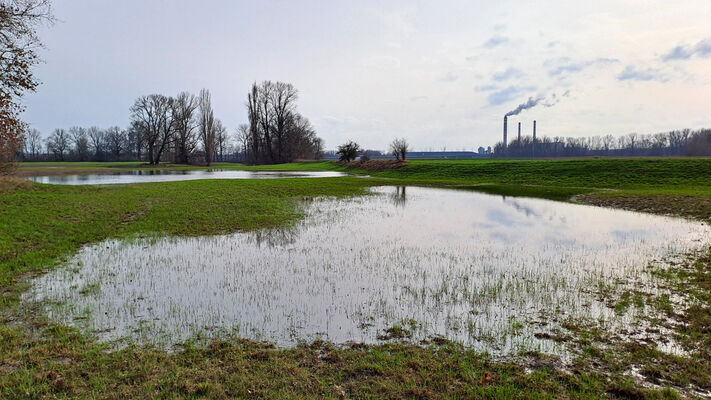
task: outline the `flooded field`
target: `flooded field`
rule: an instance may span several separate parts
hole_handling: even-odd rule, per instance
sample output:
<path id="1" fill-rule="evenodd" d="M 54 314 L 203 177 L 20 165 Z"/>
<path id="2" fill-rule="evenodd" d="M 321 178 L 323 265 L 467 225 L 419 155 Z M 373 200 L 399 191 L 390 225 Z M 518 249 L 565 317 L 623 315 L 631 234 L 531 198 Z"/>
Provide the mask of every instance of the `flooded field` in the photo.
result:
<path id="1" fill-rule="evenodd" d="M 170 170 L 142 170 L 124 171 L 117 173 L 101 174 L 41 176 L 27 178 L 34 182 L 48 184 L 77 185 L 116 184 L 180 181 L 206 179 L 263 179 L 286 178 L 316 178 L 349 176 L 343 172 L 327 171 L 260 171 L 230 170 L 211 169 L 213 170 L 186 170 L 182 171 Z"/>
<path id="2" fill-rule="evenodd" d="M 536 199 L 496 196 L 461 190 L 408 187 L 373 188 L 373 195 L 344 199 L 320 199 L 304 203 L 305 219 L 292 228 L 217 236 L 186 238 L 166 237 L 111 240 L 85 247 L 64 266 L 34 280 L 32 288 L 22 297 L 26 305 L 38 300 L 52 320 L 81 327 L 107 341 L 151 343 L 169 347 L 189 339 L 233 335 L 288 346 L 319 338 L 341 344 L 351 341 L 376 343 L 389 338 L 415 342 L 443 338 L 503 356 L 527 349 L 562 354 L 564 344 L 548 338 L 566 321 L 587 320 L 630 335 L 646 331 L 639 313 L 654 312 L 650 307 L 632 307 L 624 312 L 617 311 L 604 294 L 608 288 L 629 287 L 639 290 L 660 291 L 647 269 L 650 262 L 708 245 L 711 231 L 707 225 L 687 220 Z"/>

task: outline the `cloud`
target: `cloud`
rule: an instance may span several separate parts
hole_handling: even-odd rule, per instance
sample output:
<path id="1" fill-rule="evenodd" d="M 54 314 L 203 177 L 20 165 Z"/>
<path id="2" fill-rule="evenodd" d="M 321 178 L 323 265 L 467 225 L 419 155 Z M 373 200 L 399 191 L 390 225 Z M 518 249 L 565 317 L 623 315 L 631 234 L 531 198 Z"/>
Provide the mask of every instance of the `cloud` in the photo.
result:
<path id="1" fill-rule="evenodd" d="M 523 72 L 518 69 L 513 67 L 509 67 L 504 71 L 493 74 L 492 79 L 496 81 L 503 81 L 523 76 Z"/>
<path id="2" fill-rule="evenodd" d="M 618 59 L 604 58 L 597 58 L 593 60 L 574 62 L 565 57 L 557 60 L 548 60 L 544 65 L 554 67 L 548 71 L 549 75 L 554 77 L 569 74 L 578 73 L 592 66 L 609 64 L 618 62 Z"/>
<path id="3" fill-rule="evenodd" d="M 507 88 L 493 92 L 487 98 L 489 105 L 499 105 L 510 101 L 518 97 L 523 92 L 528 92 L 537 90 L 535 87 L 523 87 L 509 86 Z"/>
<path id="4" fill-rule="evenodd" d="M 507 43 L 511 40 L 507 37 L 499 35 L 494 35 L 494 36 L 484 43 L 484 47 L 489 48 L 493 48 Z"/>
<path id="5" fill-rule="evenodd" d="M 457 80 L 458 78 L 458 77 L 455 73 L 450 71 L 446 75 L 439 79 L 442 82 L 453 82 Z"/>
<path id="6" fill-rule="evenodd" d="M 482 92 L 491 91 L 497 90 L 499 88 L 498 86 L 489 84 L 489 85 L 478 86 L 474 89 L 478 92 Z"/>
<path id="7" fill-rule="evenodd" d="M 656 81 L 665 82 L 668 80 L 662 73 L 657 70 L 650 68 L 639 68 L 632 65 L 627 65 L 623 71 L 617 75 L 617 80 L 622 81 Z"/>
<path id="8" fill-rule="evenodd" d="M 696 55 L 701 58 L 706 58 L 711 57 L 711 37 L 698 42 L 696 45 L 690 46 L 677 46 L 661 57 L 664 61 L 683 60 L 687 60 Z"/>

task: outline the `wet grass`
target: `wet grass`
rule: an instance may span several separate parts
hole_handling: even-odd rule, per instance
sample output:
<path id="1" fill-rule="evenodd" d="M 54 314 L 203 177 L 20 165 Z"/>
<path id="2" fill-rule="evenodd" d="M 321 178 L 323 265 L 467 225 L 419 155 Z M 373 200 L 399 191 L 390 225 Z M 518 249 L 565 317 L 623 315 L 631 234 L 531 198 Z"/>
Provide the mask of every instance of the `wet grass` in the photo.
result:
<path id="1" fill-rule="evenodd" d="M 323 343 L 283 350 L 237 339 L 213 343 L 205 349 L 186 344 L 184 351 L 171 354 L 151 347 L 130 346 L 119 351 L 108 351 L 108 347 L 70 328 L 49 323 L 41 316 L 19 308 L 18 297 L 27 273 L 38 273 L 84 245 L 109 237 L 125 237 L 152 232 L 186 235 L 212 234 L 288 224 L 299 218 L 298 199 L 303 196 L 360 194 L 369 185 L 382 184 L 382 180 L 330 178 L 326 179 L 251 181 L 193 181 L 107 187 L 66 187 L 0 182 L 0 286 L 2 290 L 0 337 L 0 398 L 503 398 L 633 398 L 672 399 L 684 396 L 708 396 L 711 389 L 711 252 L 656 273 L 674 293 L 692 300 L 683 308 L 676 307 L 669 295 L 622 294 L 613 303 L 621 314 L 643 305 L 656 308 L 679 322 L 671 326 L 675 337 L 690 354 L 682 356 L 661 352 L 654 344 L 618 340 L 593 327 L 571 322 L 566 325 L 572 345 L 581 351 L 570 366 L 543 355 L 531 352 L 515 362 L 493 362 L 484 355 L 450 344 L 429 347 L 389 344 L 338 349 Z M 677 159 L 589 160 L 543 161 L 494 160 L 470 161 L 412 161 L 407 168 L 370 175 L 415 184 L 491 185 L 479 188 L 492 193 L 546 197 L 564 198 L 571 193 L 583 202 L 705 219 L 711 218 L 711 159 Z M 339 169 L 329 163 L 281 165 L 273 169 L 305 170 Z M 589 188 L 611 188 L 617 191 L 593 191 Z M 111 168 L 135 168 L 139 165 L 119 165 Z M 87 169 L 86 163 L 70 168 Z M 707 392 L 693 392 L 688 385 Z M 37 171 L 54 165 L 36 166 Z M 105 168 L 103 164 L 88 168 Z"/>

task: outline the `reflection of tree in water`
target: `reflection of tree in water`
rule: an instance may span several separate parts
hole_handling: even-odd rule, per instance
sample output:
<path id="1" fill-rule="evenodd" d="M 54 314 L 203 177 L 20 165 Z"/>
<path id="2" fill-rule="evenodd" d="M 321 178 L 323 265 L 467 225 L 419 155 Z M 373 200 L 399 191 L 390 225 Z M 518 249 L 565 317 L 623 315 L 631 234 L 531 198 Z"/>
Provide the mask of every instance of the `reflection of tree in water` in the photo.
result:
<path id="1" fill-rule="evenodd" d="M 284 228 L 280 229 L 265 229 L 254 233 L 251 237 L 259 248 L 263 245 L 270 247 L 283 246 L 295 243 L 299 233 L 299 229 L 295 228 Z"/>
<path id="2" fill-rule="evenodd" d="M 400 207 L 404 207 L 406 203 L 406 187 L 404 186 L 397 186 L 395 192 L 391 194 L 391 199 L 394 205 Z"/>

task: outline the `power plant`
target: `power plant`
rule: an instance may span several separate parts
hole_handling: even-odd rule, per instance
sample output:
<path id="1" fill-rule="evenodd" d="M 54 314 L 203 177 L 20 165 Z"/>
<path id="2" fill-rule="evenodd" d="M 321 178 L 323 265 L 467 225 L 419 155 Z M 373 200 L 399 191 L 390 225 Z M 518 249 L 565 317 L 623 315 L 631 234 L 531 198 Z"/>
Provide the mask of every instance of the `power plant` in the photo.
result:
<path id="1" fill-rule="evenodd" d="M 508 146 L 507 137 L 507 132 L 508 116 L 507 114 L 504 118 L 503 129 L 503 143 L 505 149 Z M 533 123 L 533 140 L 535 143 L 536 137 L 536 120 L 534 120 Z M 521 140 L 521 122 L 518 122 L 518 137 L 519 143 Z"/>

